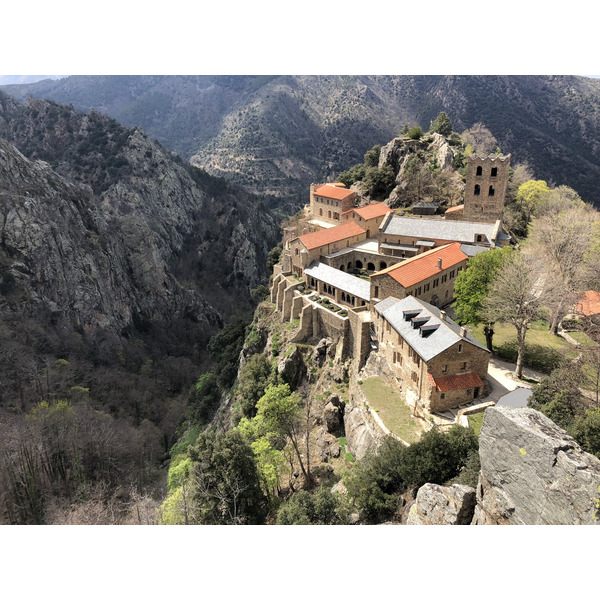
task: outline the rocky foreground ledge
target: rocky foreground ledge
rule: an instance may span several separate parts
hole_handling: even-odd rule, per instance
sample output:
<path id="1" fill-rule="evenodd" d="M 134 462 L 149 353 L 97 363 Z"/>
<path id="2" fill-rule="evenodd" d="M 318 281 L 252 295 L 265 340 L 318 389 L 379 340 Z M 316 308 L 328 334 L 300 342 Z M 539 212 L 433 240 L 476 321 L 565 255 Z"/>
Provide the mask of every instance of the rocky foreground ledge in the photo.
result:
<path id="1" fill-rule="evenodd" d="M 407 512 L 406 524 L 525 524 L 554 525 L 597 524 L 600 516 L 600 460 L 582 450 L 578 444 L 552 421 L 537 411 L 527 408 L 495 408 L 487 408 L 480 436 L 480 452 L 481 470 L 477 489 L 456 485 L 449 487 L 427 484 L 420 488 L 415 501 Z"/>

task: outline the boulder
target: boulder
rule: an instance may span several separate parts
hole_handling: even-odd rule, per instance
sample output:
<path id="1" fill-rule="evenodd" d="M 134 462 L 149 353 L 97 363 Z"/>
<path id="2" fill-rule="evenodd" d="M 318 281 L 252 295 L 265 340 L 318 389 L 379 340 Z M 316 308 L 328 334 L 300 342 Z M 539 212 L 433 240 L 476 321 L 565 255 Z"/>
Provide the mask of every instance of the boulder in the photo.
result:
<path id="1" fill-rule="evenodd" d="M 600 515 L 600 460 L 582 450 L 576 442 L 546 416 L 530 408 L 491 407 L 487 409 L 479 438 L 481 470 L 477 491 L 477 507 L 472 524 L 596 524 Z"/>
<path id="2" fill-rule="evenodd" d="M 454 485 L 450 487 L 446 487 L 429 483 L 422 486 L 418 491 L 415 501 L 409 509 L 406 524 L 411 525 L 467 525 L 471 523 L 473 517 L 476 501 L 476 491 L 472 487 L 461 485 Z"/>
<path id="3" fill-rule="evenodd" d="M 328 357 L 332 359 L 335 353 L 335 348 L 334 343 L 332 339 L 328 337 L 321 339 L 318 343 L 313 352 L 312 359 L 316 366 L 322 367 Z"/>
<path id="4" fill-rule="evenodd" d="M 344 435 L 344 421 L 343 417 L 344 413 L 344 403 L 340 401 L 339 396 L 332 396 L 323 410 L 323 419 L 328 432 L 332 434 Z"/>
<path id="5" fill-rule="evenodd" d="M 284 382 L 289 384 L 291 389 L 295 390 L 306 375 L 307 369 L 301 352 L 296 346 L 289 356 L 285 356 L 281 357 L 278 363 L 277 370 Z"/>
<path id="6" fill-rule="evenodd" d="M 331 458 L 338 458 L 341 453 L 341 446 L 337 440 L 337 438 L 326 431 L 324 427 L 321 427 L 316 430 L 315 437 L 315 443 L 318 456 L 321 462 L 327 462 Z"/>
<path id="7" fill-rule="evenodd" d="M 436 150 L 436 156 L 440 169 L 451 168 L 454 166 L 454 151 L 445 138 L 440 133 L 433 133 L 431 146 Z"/>
<path id="8" fill-rule="evenodd" d="M 366 409 L 357 403 L 352 403 L 345 408 L 344 417 L 344 426 L 346 434 L 347 444 L 347 449 L 357 460 L 361 460 L 369 451 L 374 450 L 380 445 L 384 436 L 383 432 L 373 421 L 372 417 L 369 416 Z"/>

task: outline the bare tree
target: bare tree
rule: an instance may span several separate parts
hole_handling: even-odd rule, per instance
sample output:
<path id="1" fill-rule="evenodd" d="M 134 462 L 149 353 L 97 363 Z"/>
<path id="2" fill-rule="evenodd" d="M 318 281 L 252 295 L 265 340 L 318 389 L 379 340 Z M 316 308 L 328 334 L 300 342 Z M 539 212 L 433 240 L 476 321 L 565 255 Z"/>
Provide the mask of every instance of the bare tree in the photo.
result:
<path id="1" fill-rule="evenodd" d="M 560 321 L 573 305 L 578 295 L 587 289 L 597 275 L 600 264 L 600 254 L 598 250 L 600 218 L 596 210 L 582 206 L 573 205 L 566 210 L 550 211 L 543 216 L 534 220 L 528 243 L 529 250 L 537 255 L 543 262 L 547 285 L 544 294 L 544 303 L 553 311 L 549 330 L 556 335 Z"/>
<path id="2" fill-rule="evenodd" d="M 543 288 L 541 281 L 540 264 L 534 255 L 521 252 L 515 252 L 507 258 L 491 288 L 489 293 L 484 303 L 484 312 L 490 321 L 511 323 L 515 328 L 517 335 L 518 351 L 515 375 L 520 378 L 523 371 L 526 333 L 532 321 L 538 318 Z"/>

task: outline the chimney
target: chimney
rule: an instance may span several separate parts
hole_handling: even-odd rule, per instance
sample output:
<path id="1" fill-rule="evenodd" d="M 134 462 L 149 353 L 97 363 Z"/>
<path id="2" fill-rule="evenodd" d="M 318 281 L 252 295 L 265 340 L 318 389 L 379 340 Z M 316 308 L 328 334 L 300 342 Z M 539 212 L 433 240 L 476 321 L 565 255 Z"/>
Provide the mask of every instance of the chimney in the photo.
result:
<path id="1" fill-rule="evenodd" d="M 446 320 L 446 312 L 445 310 L 441 310 L 440 313 L 440 319 L 444 321 Z"/>
<path id="2" fill-rule="evenodd" d="M 461 326 L 460 331 L 461 338 L 462 337 L 466 337 L 467 332 L 467 328 L 465 326 Z"/>
<path id="3" fill-rule="evenodd" d="M 437 263 L 438 269 L 441 270 L 442 270 L 442 259 L 443 258 L 439 257 Z"/>

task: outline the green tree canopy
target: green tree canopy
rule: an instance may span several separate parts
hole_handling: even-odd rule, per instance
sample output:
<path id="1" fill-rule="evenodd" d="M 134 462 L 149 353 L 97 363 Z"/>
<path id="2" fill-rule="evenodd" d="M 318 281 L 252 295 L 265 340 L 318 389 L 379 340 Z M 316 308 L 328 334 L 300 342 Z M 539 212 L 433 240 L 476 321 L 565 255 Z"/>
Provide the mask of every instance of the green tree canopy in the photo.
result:
<path id="1" fill-rule="evenodd" d="M 302 490 L 296 493 L 286 502 L 280 508 L 277 514 L 277 525 L 326 525 L 345 524 L 347 520 L 347 512 L 339 497 L 328 488 L 320 485 L 313 493 Z"/>
<path id="2" fill-rule="evenodd" d="M 430 129 L 430 133 L 438 133 L 444 136 L 449 136 L 453 131 L 451 122 L 449 118 L 445 112 L 441 112 L 438 116 L 431 124 Z"/>
<path id="3" fill-rule="evenodd" d="M 190 482 L 191 488 L 191 503 L 190 512 L 195 522 L 202 524 L 264 524 L 266 513 L 266 498 L 261 489 L 259 475 L 254 458 L 253 451 L 240 432 L 234 429 L 225 434 L 205 433 L 200 435 L 195 446 L 189 449 L 189 456 L 192 462 Z"/>
<path id="4" fill-rule="evenodd" d="M 377 167 L 378 165 L 380 155 L 381 147 L 380 145 L 376 145 L 364 155 L 364 163 L 365 167 Z"/>
<path id="5" fill-rule="evenodd" d="M 512 250 L 509 246 L 502 249 L 493 249 L 480 253 L 469 259 L 467 268 L 459 273 L 455 283 L 454 295 L 455 301 L 453 305 L 460 324 L 468 323 L 476 326 L 484 322 L 488 349 L 492 352 L 493 323 L 487 320 L 484 315 L 484 300 L 506 257 Z"/>

